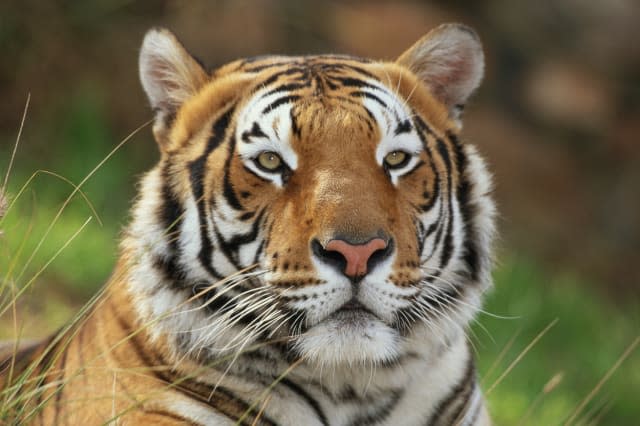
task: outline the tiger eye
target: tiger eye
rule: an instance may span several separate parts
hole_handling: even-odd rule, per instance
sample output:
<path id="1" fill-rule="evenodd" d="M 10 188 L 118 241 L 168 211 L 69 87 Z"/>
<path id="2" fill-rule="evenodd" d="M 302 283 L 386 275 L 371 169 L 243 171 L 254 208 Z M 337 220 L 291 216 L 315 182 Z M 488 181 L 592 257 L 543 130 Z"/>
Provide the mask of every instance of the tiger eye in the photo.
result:
<path id="1" fill-rule="evenodd" d="M 280 156 L 273 152 L 268 151 L 266 152 L 262 152 L 257 158 L 257 162 L 259 166 L 268 171 L 274 171 L 280 168 L 283 162 Z"/>
<path id="2" fill-rule="evenodd" d="M 398 168 L 406 164 L 409 157 L 407 153 L 402 151 L 394 151 L 387 154 L 384 158 L 384 163 L 390 168 Z"/>

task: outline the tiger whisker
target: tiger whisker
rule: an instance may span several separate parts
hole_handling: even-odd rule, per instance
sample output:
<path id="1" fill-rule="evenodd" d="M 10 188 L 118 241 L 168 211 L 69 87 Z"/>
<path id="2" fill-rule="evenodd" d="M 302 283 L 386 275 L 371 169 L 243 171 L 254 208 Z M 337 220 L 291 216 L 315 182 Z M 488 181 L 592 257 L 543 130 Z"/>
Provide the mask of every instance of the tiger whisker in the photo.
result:
<path id="1" fill-rule="evenodd" d="M 265 300 L 259 305 L 252 305 L 246 308 L 242 306 L 236 306 L 231 310 L 224 313 L 218 317 L 211 323 L 206 326 L 207 332 L 195 343 L 198 344 L 204 341 L 212 340 L 213 337 L 222 335 L 240 322 L 246 317 L 252 314 L 264 305 L 273 302 L 270 300 Z M 232 321 L 228 321 L 232 316 L 237 316 Z"/>
<path id="2" fill-rule="evenodd" d="M 226 368 L 217 381 L 214 386 L 211 394 L 215 393 L 215 392 L 218 387 L 222 382 L 242 353 L 243 349 L 252 341 L 250 334 L 240 346 L 240 349 L 236 352 Z M 285 315 L 281 315 L 271 319 L 264 319 L 259 325 L 258 329 L 271 327 L 274 323 L 278 322 L 283 323 L 282 319 L 287 317 Z M 258 332 L 253 334 L 260 334 Z"/>
<path id="3" fill-rule="evenodd" d="M 222 291 L 218 293 L 213 297 L 208 299 L 203 303 L 197 306 L 187 309 L 181 311 L 173 312 L 169 315 L 174 315 L 185 314 L 205 309 L 208 306 L 216 301 L 230 291 L 251 279 L 250 277 L 243 279 L 239 279 L 233 282 Z M 201 296 L 214 289 L 213 286 L 209 286 L 204 290 L 197 293 L 197 295 L 193 296 L 186 301 L 191 302 L 196 300 L 196 296 Z M 261 287 L 258 287 L 253 289 L 247 290 L 247 292 L 252 291 Z"/>
<path id="4" fill-rule="evenodd" d="M 249 290 L 245 292 L 239 293 L 227 301 L 219 310 L 224 311 L 227 306 L 232 304 L 238 299 L 245 297 L 254 296 L 257 292 L 259 297 L 263 293 L 268 296 L 268 289 L 264 288 L 258 288 Z M 188 330 L 184 330 L 178 332 L 185 332 L 183 333 L 201 331 L 210 328 L 213 324 L 206 324 L 202 326 L 197 328 L 191 328 Z M 209 301 L 202 305 L 183 312 L 189 312 L 203 309 L 211 303 L 215 301 L 215 297 Z M 224 314 L 228 314 L 228 311 L 225 311 Z"/>
<path id="5" fill-rule="evenodd" d="M 447 303 L 447 300 L 451 301 L 451 308 L 446 311 L 451 315 L 453 315 L 459 319 L 463 323 L 467 320 L 457 308 L 456 310 L 458 300 L 446 294 L 440 293 L 438 288 L 432 286 L 431 289 L 436 290 L 433 294 L 430 294 L 431 297 L 434 297 L 443 310 L 446 309 L 442 304 L 441 301 Z M 431 306 L 425 307 L 426 309 L 430 309 L 435 311 L 437 315 L 440 315 L 440 317 L 447 320 L 451 322 L 455 325 L 459 325 L 459 322 L 454 321 L 451 317 L 444 314 L 444 312 L 439 311 Z M 480 340 L 473 330 L 474 329 L 469 329 L 469 332 L 473 334 L 473 336 L 476 340 Z M 470 342 L 474 349 L 474 351 L 479 352 L 471 340 Z M 483 326 L 481 326 L 493 341 L 493 338 Z M 447 299 L 442 298 L 446 296 Z"/>
<path id="6" fill-rule="evenodd" d="M 475 311 L 480 311 L 479 307 L 462 301 L 453 297 L 448 294 L 444 293 L 437 293 L 433 295 L 437 298 L 445 298 L 455 304 L 459 304 L 464 305 L 469 307 Z M 474 317 L 472 319 L 487 335 L 491 340 L 491 341 L 495 343 L 495 340 L 491 334 L 486 328 L 478 319 Z M 473 334 L 475 338 L 479 340 L 478 336 L 474 332 L 472 328 L 468 330 Z"/>
<path id="7" fill-rule="evenodd" d="M 456 300 L 460 303 L 470 307 L 478 312 L 491 317 L 498 319 L 508 319 L 506 320 L 520 319 L 520 316 L 504 316 L 489 312 L 480 308 L 479 306 L 469 304 L 461 300 Z M 435 279 L 445 284 L 449 285 L 451 289 L 455 291 L 458 295 L 463 296 L 462 291 L 453 283 L 439 276 L 431 274 L 427 274 L 426 277 Z M 437 271 L 437 268 L 431 268 L 423 266 L 422 269 L 426 268 L 433 269 Z M 432 285 L 432 283 L 421 281 L 424 285 L 424 283 Z"/>

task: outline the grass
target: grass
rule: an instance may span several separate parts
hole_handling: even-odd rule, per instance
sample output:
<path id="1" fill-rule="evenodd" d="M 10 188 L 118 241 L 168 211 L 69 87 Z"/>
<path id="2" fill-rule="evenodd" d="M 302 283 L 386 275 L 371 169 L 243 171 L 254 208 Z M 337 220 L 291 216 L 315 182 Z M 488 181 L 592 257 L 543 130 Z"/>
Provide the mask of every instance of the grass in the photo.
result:
<path id="1" fill-rule="evenodd" d="M 598 292 L 598 287 L 570 273 L 548 270 L 526 255 L 512 256 L 506 251 L 500 257 L 502 261 L 495 273 L 496 288 L 487 296 L 485 311 L 497 315 L 480 314 L 472 329 L 472 341 L 477 350 L 480 374 L 494 420 L 499 425 L 532 424 L 564 424 L 568 419 L 573 424 L 624 425 L 640 417 L 637 392 L 640 387 L 640 350 L 635 350 L 640 327 L 640 309 L 636 302 L 616 302 Z M 114 145 L 101 110 L 89 100 L 79 99 L 67 112 L 62 131 L 52 133 L 77 143 L 96 146 L 80 148 L 84 161 L 78 162 L 76 153 L 60 151 L 60 158 L 42 165 L 34 161 L 17 161 L 8 186 L 4 209 L 20 194 L 20 198 L 0 221 L 0 309 L 0 339 L 14 339 L 16 335 L 41 337 L 73 318 L 84 301 L 97 291 L 108 276 L 115 262 L 117 240 L 120 227 L 126 222 L 133 186 L 126 181 L 133 171 L 128 169 L 122 153 L 116 154 L 102 170 L 93 166 L 104 160 Z M 20 188 L 45 165 L 68 171 L 70 181 L 78 183 L 91 176 L 81 188 L 101 215 L 100 221 L 91 206 L 73 184 L 52 174 L 38 173 L 22 193 Z M 24 288 L 24 294 L 12 305 L 12 295 Z M 10 158 L 10 152 L 1 147 L 3 158 Z M 52 227 L 51 222 L 62 208 L 62 214 Z M 122 194 L 123 186 L 130 189 Z"/>
<path id="2" fill-rule="evenodd" d="M 518 257 L 505 259 L 495 273 L 496 287 L 487 299 L 484 310 L 516 319 L 501 319 L 481 314 L 478 319 L 488 333 L 478 326 L 474 327 L 475 343 L 479 353 L 479 366 L 485 389 L 489 389 L 499 375 L 543 329 L 556 320 L 555 324 L 489 394 L 490 407 L 497 424 L 509 425 L 520 424 L 562 424 L 580 404 L 640 335 L 640 312 L 636 304 L 615 304 L 572 275 L 547 273 L 529 258 Z M 602 387 L 578 418 L 577 424 L 588 424 L 588 420 L 598 419 L 597 424 L 618 425 L 627 424 L 640 416 L 640 407 L 637 403 L 637 391 L 640 387 L 640 351 L 632 351 L 619 368 Z M 499 367 L 491 369 L 497 360 Z"/>

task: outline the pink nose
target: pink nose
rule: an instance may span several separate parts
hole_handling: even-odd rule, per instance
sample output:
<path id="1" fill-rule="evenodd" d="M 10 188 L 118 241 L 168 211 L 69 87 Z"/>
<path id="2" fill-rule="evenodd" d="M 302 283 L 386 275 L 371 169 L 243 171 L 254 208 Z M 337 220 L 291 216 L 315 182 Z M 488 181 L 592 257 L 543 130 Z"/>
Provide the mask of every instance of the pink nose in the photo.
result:
<path id="1" fill-rule="evenodd" d="M 382 238 L 374 238 L 365 244 L 359 245 L 352 245 L 343 240 L 332 240 L 326 245 L 325 250 L 330 251 L 335 251 L 341 254 L 346 261 L 345 275 L 352 277 L 359 277 L 364 276 L 367 272 L 367 263 L 374 252 L 385 249 L 388 245 Z"/>

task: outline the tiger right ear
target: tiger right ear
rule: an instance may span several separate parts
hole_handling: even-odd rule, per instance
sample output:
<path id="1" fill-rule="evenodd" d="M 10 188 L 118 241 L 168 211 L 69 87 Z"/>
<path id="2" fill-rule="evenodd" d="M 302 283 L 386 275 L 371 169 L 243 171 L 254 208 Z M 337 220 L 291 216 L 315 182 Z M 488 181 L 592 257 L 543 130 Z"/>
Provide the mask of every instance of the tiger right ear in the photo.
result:
<path id="1" fill-rule="evenodd" d="M 479 85 L 482 79 L 484 71 L 484 56 L 479 37 L 473 29 L 465 25 L 459 24 L 443 24 L 434 29 L 418 41 L 398 58 L 397 62 L 413 71 L 430 89 L 434 96 L 448 108 L 451 116 L 456 119 L 467 100 Z"/>
<path id="2" fill-rule="evenodd" d="M 208 78 L 207 73 L 195 58 L 191 56 L 173 34 L 168 30 L 160 28 L 155 28 L 148 31 L 142 44 L 139 59 L 139 70 L 141 82 L 155 114 L 155 119 L 153 129 L 154 135 L 160 146 L 165 145 L 170 124 L 180 106 L 197 92 L 206 82 Z"/>

